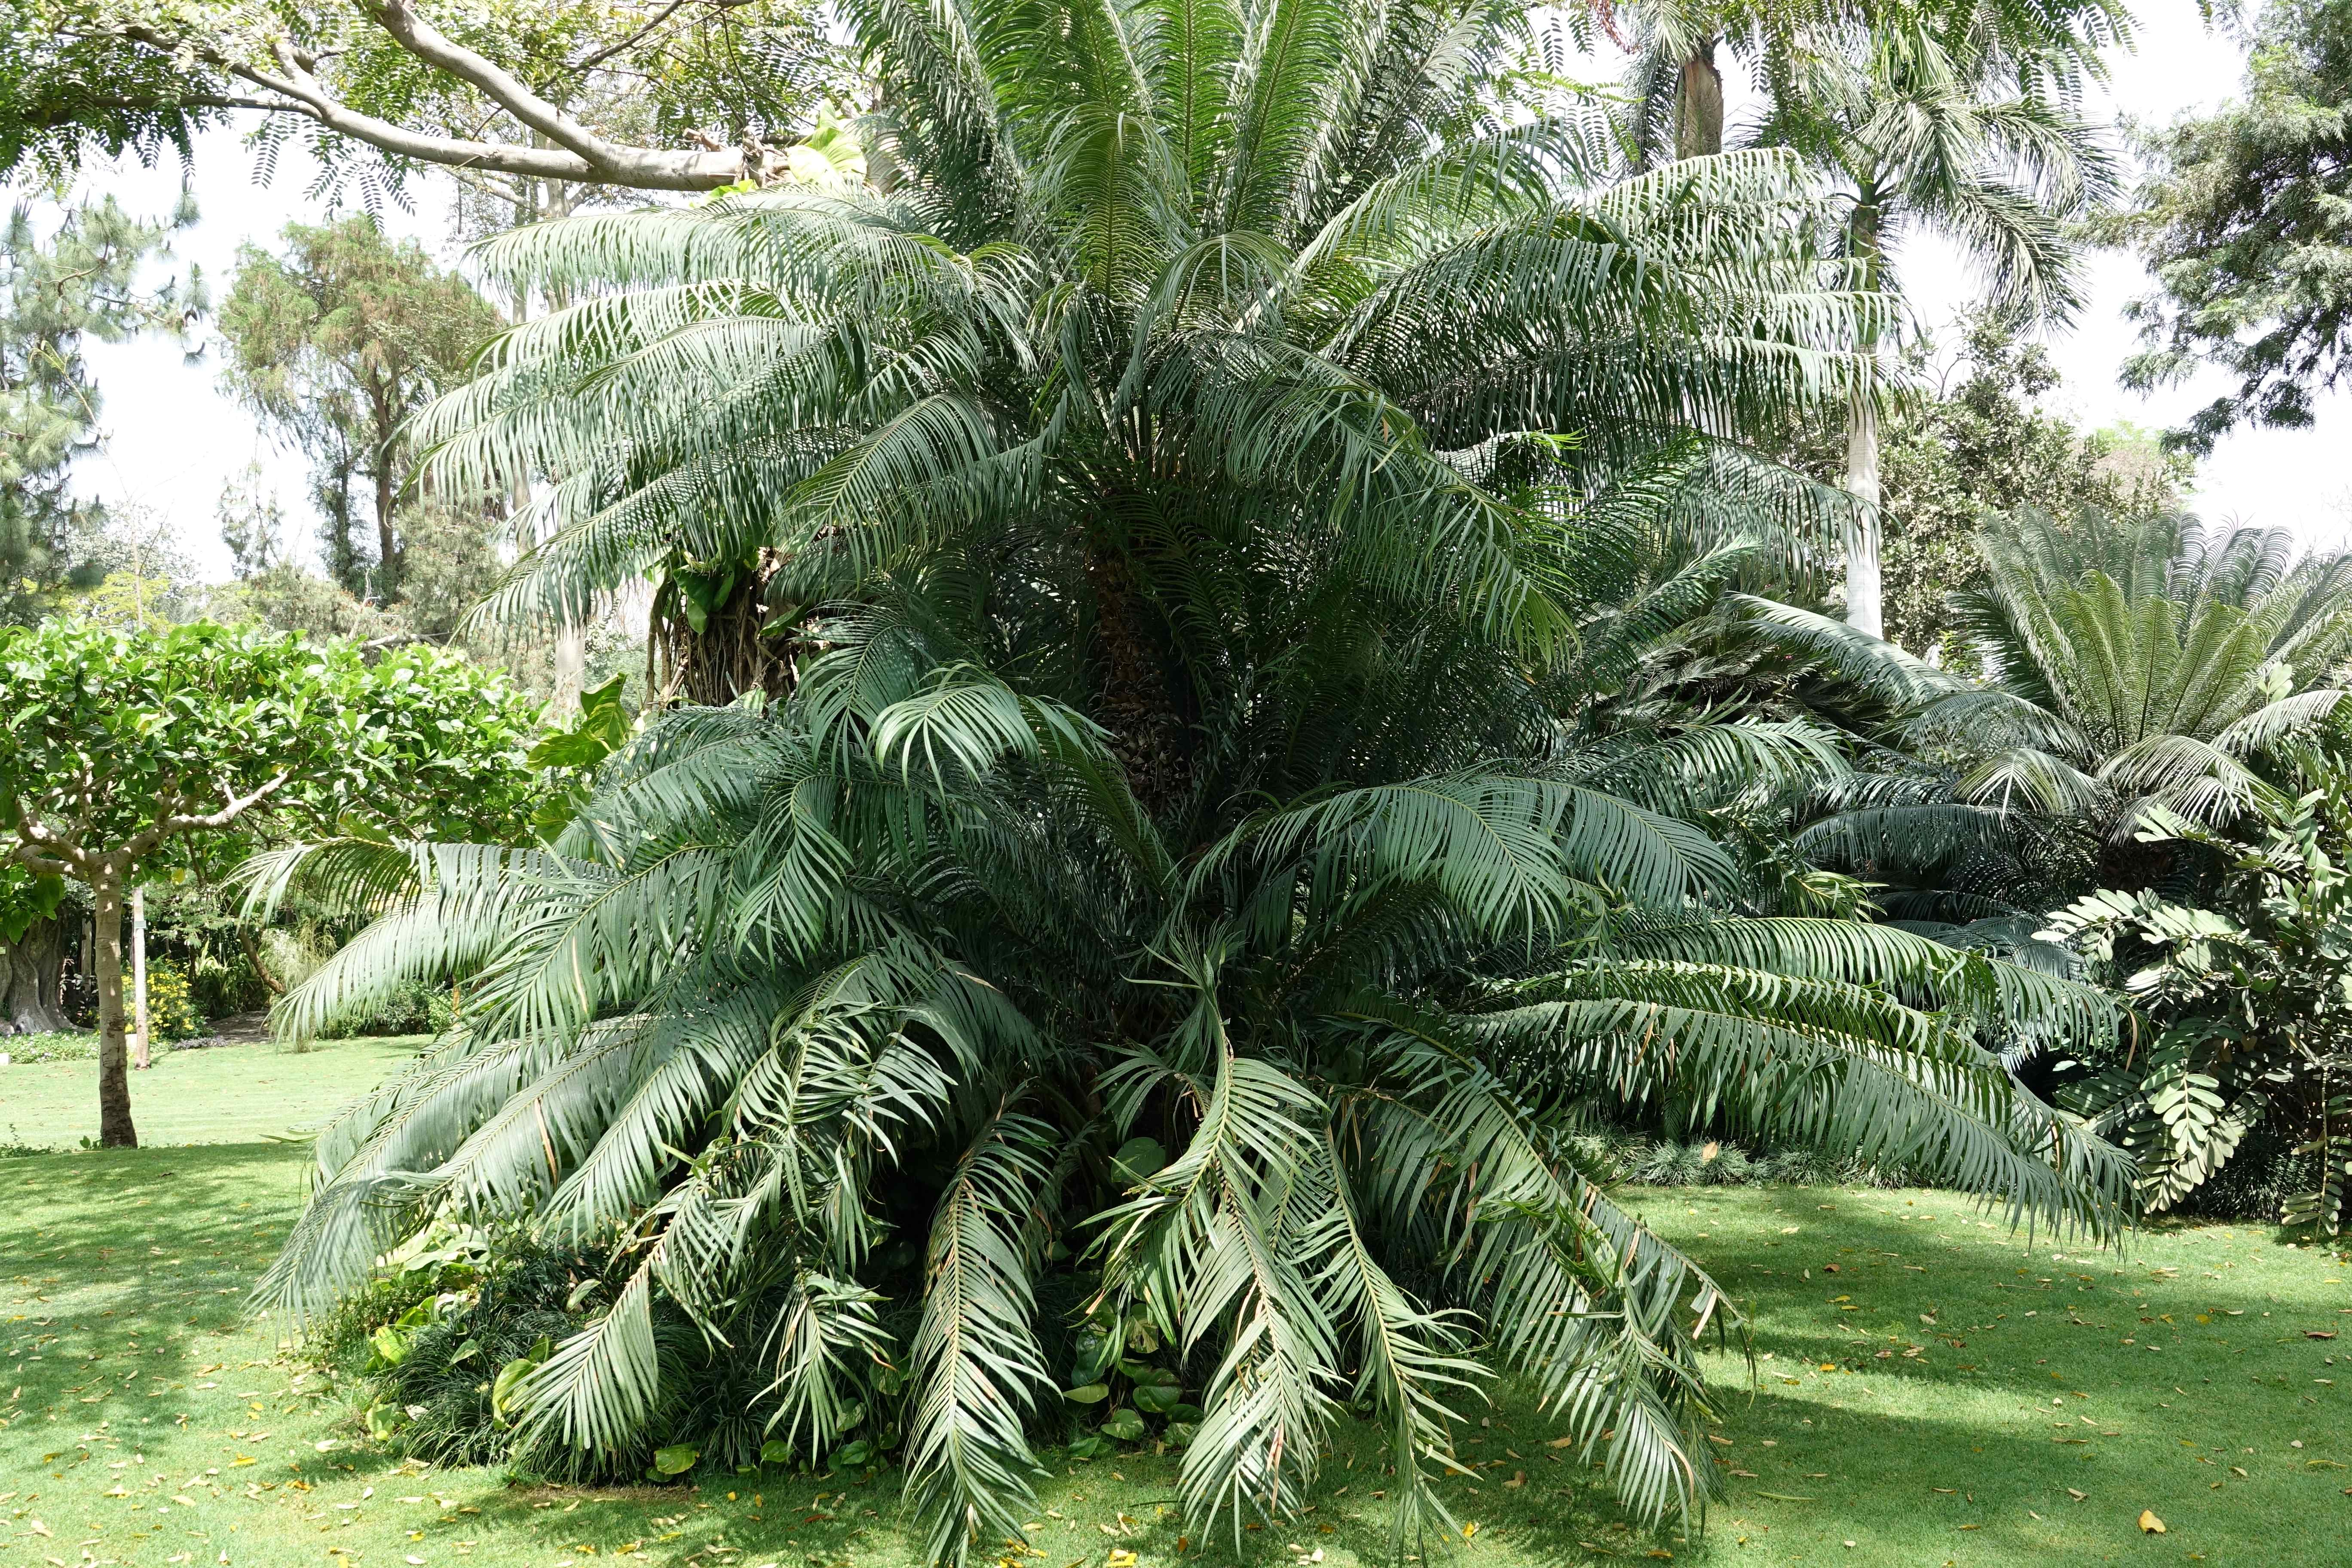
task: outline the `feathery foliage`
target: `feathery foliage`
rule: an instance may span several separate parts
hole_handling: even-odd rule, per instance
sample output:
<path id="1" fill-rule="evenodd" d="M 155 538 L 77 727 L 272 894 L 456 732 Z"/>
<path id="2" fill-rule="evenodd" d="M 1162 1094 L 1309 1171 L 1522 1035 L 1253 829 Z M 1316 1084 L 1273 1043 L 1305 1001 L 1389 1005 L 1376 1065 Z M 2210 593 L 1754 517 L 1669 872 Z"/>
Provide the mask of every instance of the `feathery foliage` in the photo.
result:
<path id="1" fill-rule="evenodd" d="M 404 869 L 329 845 L 275 866 L 279 879 L 341 877 L 381 917 L 280 1008 L 297 1033 L 417 978 L 464 978 L 458 1030 L 415 1072 L 350 1111 L 320 1143 L 317 1193 L 260 1300 L 298 1316 L 320 1312 L 419 1225 L 495 1214 L 613 1247 L 625 1283 L 511 1392 L 524 1441 L 646 1452 L 697 1341 L 759 1356 L 772 1379 L 747 1405 L 784 1457 L 900 1442 L 913 1500 L 943 1560 L 1020 1528 L 1039 1445 L 1159 1437 L 1183 1446 L 1182 1498 L 1198 1529 L 1227 1534 L 1296 1508 L 1333 1423 L 1365 1407 L 1391 1436 L 1401 1545 L 1448 1524 L 1432 1483 L 1488 1377 L 1519 1373 L 1645 1519 L 1684 1517 L 1717 1489 L 1696 1347 L 1737 1318 L 1706 1272 L 1617 1207 L 1571 1142 L 1593 1107 L 1680 1098 L 1736 1126 L 1917 1165 L 2042 1221 L 2107 1228 L 2128 1184 L 2113 1152 L 2019 1089 L 1999 1052 L 2030 1026 L 2090 1044 L 2114 1024 L 2094 992 L 1885 929 L 1751 915 L 1770 901 L 1716 831 L 1721 814 L 1844 771 L 1834 739 L 1805 724 L 1610 714 L 1643 649 L 1734 581 L 1817 552 L 1836 501 L 1738 444 L 1785 406 L 1849 396 L 1866 311 L 1814 248 L 1809 190 L 1786 157 L 1741 154 L 1604 186 L 1580 120 L 1490 113 L 1524 24 L 1491 7 L 850 5 L 889 109 L 862 127 L 875 187 L 820 180 L 672 212 L 592 217 L 499 240 L 488 263 L 580 300 L 494 345 L 479 380 L 425 416 L 435 462 L 454 485 L 548 479 L 552 537 L 502 585 L 491 612 L 575 615 L 636 573 L 757 564 L 794 660 L 780 691 L 671 711 L 613 758 L 559 838 L 535 848 L 419 846 Z"/>

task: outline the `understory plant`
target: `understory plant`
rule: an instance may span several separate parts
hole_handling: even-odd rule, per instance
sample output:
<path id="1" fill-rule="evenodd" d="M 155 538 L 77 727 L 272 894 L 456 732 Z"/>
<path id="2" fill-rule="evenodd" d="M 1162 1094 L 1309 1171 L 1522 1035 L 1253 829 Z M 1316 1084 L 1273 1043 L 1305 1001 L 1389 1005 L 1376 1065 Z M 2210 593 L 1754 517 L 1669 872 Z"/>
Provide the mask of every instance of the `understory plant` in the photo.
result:
<path id="1" fill-rule="evenodd" d="M 2279 779 L 2254 789 L 2243 821 L 2221 829 L 2163 813 L 2139 833 L 2144 842 L 2172 847 L 2202 863 L 2192 903 L 2149 891 L 2098 890 L 2056 913 L 2046 934 L 2069 945 L 2128 1001 L 2146 1025 L 2090 1061 L 2093 1071 L 2065 1090 L 2064 1100 L 2137 1155 L 2141 1195 L 2151 1213 L 2172 1209 L 2211 1183 L 2251 1143 L 2297 1158 L 2305 1181 L 2284 1194 L 2274 1219 L 2339 1233 L 2352 1170 L 2352 887 L 2347 883 L 2352 851 L 2352 782 L 2337 736 L 2300 743 L 2285 752 Z"/>

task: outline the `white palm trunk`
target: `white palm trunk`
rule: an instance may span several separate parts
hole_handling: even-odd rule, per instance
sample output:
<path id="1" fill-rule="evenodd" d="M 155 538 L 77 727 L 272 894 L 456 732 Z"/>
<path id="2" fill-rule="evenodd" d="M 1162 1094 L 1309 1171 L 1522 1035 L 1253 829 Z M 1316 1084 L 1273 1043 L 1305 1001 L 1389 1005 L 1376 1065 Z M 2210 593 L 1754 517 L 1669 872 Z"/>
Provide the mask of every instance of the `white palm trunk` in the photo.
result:
<path id="1" fill-rule="evenodd" d="M 1860 384 L 1849 406 L 1846 433 L 1845 489 L 1855 500 L 1845 528 L 1846 586 L 1846 621 L 1849 626 L 1874 637 L 1883 637 L 1878 414 L 1874 376 Z"/>

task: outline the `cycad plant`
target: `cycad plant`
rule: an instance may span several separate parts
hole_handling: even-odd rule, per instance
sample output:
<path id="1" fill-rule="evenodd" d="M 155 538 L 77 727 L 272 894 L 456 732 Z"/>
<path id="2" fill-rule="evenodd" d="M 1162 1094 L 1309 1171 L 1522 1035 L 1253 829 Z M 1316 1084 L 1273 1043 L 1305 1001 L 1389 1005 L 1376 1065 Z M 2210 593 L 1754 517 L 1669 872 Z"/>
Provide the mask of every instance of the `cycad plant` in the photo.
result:
<path id="1" fill-rule="evenodd" d="M 2301 550 L 2287 530 L 2208 530 L 2177 515 L 2123 522 L 2087 512 L 2069 524 L 2027 510 L 1989 521 L 1979 538 L 1988 582 L 1953 600 L 1956 623 L 1988 672 L 1981 682 L 1927 667 L 1892 647 L 1796 609 L 1751 603 L 1768 635 L 1823 662 L 1893 715 L 1885 738 L 1902 752 L 1902 764 L 1859 774 L 1831 792 L 1833 806 L 1799 842 L 1815 858 L 1945 892 L 1918 904 L 2032 931 L 2033 913 L 2097 886 L 2137 891 L 2184 863 L 2172 836 L 2142 837 L 2153 812 L 2222 827 L 2276 794 L 2260 765 L 2266 751 L 2325 721 L 2341 700 L 2345 660 L 2352 655 L 2352 556 Z M 2044 858 L 2042 873 L 2022 872 L 2019 854 Z"/>
<path id="2" fill-rule="evenodd" d="M 2055 913 L 2049 935 L 2070 945 L 2104 981 L 2126 994 L 2147 1026 L 2145 1037 L 2095 1059 L 2094 1069 L 2064 1089 L 2066 1100 L 2137 1154 L 2144 1205 L 2154 1212 L 2176 1207 L 2210 1186 L 2250 1147 L 2266 1155 L 2280 1222 L 2339 1233 L 2352 1179 L 2352 1003 L 2344 985 L 2344 954 L 2352 949 L 2352 886 L 2345 869 L 2347 826 L 2352 826 L 2352 785 L 2337 735 L 2290 743 L 2280 759 L 2280 789 L 2261 792 L 2242 827 L 2218 831 L 2161 813 L 2143 837 L 2194 847 L 2218 871 L 2193 907 L 2148 891 L 2098 890 Z"/>
<path id="3" fill-rule="evenodd" d="M 615 1257 L 612 1303 L 505 1389 L 522 1445 L 636 1461 L 685 1450 L 680 1381 L 717 1356 L 751 1390 L 733 1410 L 779 1458 L 896 1441 L 936 1554 L 1023 1532 L 1038 1444 L 1071 1432 L 1181 1443 L 1186 1510 L 1220 1534 L 1297 1508 L 1338 1421 L 1360 1409 L 1388 1435 L 1399 1542 L 1441 1526 L 1451 1426 L 1498 1372 L 1518 1373 L 1644 1518 L 1675 1516 L 1714 1489 L 1696 1346 L 1735 1322 L 1720 1289 L 1587 1177 L 1569 1140 L 1593 1110 L 1675 1102 L 1697 1121 L 1930 1171 L 2039 1219 L 2105 1228 L 2127 1184 L 2112 1153 L 2020 1089 L 1994 1051 L 2033 1019 L 2084 1043 L 2113 1026 L 2095 993 L 1883 927 L 1780 916 L 1708 821 L 1843 767 L 1825 738 L 1797 724 L 1604 721 L 1601 697 L 1654 635 L 1821 534 L 1824 499 L 1736 444 L 1751 423 L 1851 391 L 1860 306 L 1812 249 L 1810 198 L 1788 160 L 1748 154 L 1591 192 L 1578 125 L 1486 116 L 1519 24 L 1486 7 L 853 6 L 888 110 L 864 128 L 872 185 L 825 182 L 514 235 L 489 261 L 587 298 L 500 341 L 483 379 L 427 420 L 450 482 L 547 481 L 559 529 L 497 604 L 572 613 L 635 572 L 758 567 L 795 661 L 778 696 L 670 712 L 606 764 L 597 791 L 545 847 L 316 845 L 252 867 L 263 900 L 299 879 L 385 911 L 281 1009 L 296 1032 L 417 978 L 462 979 L 460 1027 L 419 1069 L 351 1110 L 320 1143 L 319 1189 L 261 1297 L 297 1314 L 320 1310 L 418 1226 L 502 1216 Z"/>

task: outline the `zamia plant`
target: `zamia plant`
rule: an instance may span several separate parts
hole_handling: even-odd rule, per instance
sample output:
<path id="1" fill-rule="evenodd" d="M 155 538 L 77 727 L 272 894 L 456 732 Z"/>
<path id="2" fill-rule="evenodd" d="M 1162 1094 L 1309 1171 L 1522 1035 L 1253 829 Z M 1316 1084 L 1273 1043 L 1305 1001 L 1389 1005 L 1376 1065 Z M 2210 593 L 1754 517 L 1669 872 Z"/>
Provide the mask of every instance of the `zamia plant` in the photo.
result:
<path id="1" fill-rule="evenodd" d="M 1527 40 L 1517 12 L 1453 5 L 845 6 L 889 108 L 863 127 L 872 185 L 832 181 L 548 226 L 498 241 L 488 263 L 582 301 L 511 332 L 423 424 L 450 484 L 549 480 L 551 532 L 488 612 L 575 615 L 641 570 L 714 572 L 755 558 L 790 669 L 730 704 L 675 710 L 627 743 L 551 842 L 538 846 L 315 844 L 252 864 L 260 903 L 298 884 L 381 915 L 278 1011 L 297 1035 L 418 977 L 460 982 L 460 1027 L 414 1071 L 351 1110 L 319 1143 L 318 1188 L 259 1300 L 296 1316 L 322 1311 L 417 1226 L 498 1216 L 610 1250 L 621 1282 L 589 1323 L 506 1390 L 520 1438 L 678 1465 L 681 1380 L 714 1360 L 738 1371 L 764 1447 L 807 1461 L 896 1424 L 909 1500 L 941 1559 L 1024 1530 L 1040 1444 L 1092 1423 L 1091 1445 L 1189 1405 L 1181 1487 L 1194 1529 L 1227 1534 L 1298 1509 L 1338 1421 L 1361 1410 L 1388 1435 L 1399 1545 L 1449 1522 L 1434 1486 L 1458 1419 L 1510 1372 L 1646 1520 L 1681 1516 L 1716 1489 L 1698 1343 L 1738 1324 L 1717 1286 L 1615 1204 L 1575 1153 L 1591 1107 L 1651 1107 L 1936 1174 L 2035 1219 L 2105 1229 L 2126 1191 L 2115 1154 L 2020 1089 L 1995 1052 L 2033 1019 L 2084 1049 L 2114 1023 L 2093 990 L 1871 924 L 1778 917 L 1707 824 L 1842 771 L 1840 749 L 1804 724 L 1610 717 L 1603 698 L 1659 634 L 1816 543 L 1834 505 L 1737 440 L 1851 384 L 1859 304 L 1813 251 L 1811 199 L 1788 160 L 1736 156 L 1605 187 L 1579 121 L 1496 107 Z"/>
<path id="2" fill-rule="evenodd" d="M 2341 752 L 2306 742 L 2289 748 L 2281 783 L 2254 790 L 2249 824 L 2230 833 L 2166 816 L 2141 830 L 2144 840 L 2175 846 L 2205 871 L 2197 904 L 2178 903 L 2155 892 L 2096 891 L 2053 916 L 2047 936 L 2067 943 L 2145 1017 L 2144 1043 L 2100 1055 L 2063 1098 L 2103 1131 L 2119 1138 L 2138 1158 L 2142 1196 L 2152 1212 L 2174 1207 L 2214 1178 L 2259 1129 L 2304 1160 L 2309 1180 L 2286 1196 L 2280 1219 L 2336 1234 L 2345 1221 L 2346 1178 L 2352 1173 L 2352 894 L 2346 868 L 2352 819 L 2352 786 Z"/>

